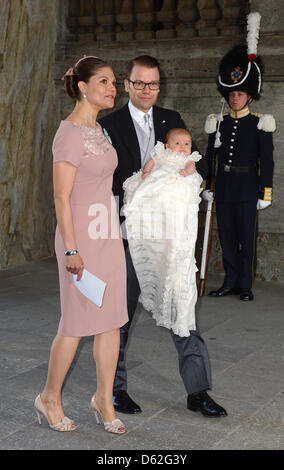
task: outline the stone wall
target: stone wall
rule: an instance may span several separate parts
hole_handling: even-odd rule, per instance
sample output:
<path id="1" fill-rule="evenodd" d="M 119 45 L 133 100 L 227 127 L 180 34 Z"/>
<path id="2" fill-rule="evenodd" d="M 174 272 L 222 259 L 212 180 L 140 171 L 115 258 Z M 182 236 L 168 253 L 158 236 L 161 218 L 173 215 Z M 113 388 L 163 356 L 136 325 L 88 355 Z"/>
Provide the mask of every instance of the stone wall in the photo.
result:
<path id="1" fill-rule="evenodd" d="M 58 21 L 62 7 L 59 0 L 36 1 L 32 0 L 1 0 L 0 11 L 0 94 L 1 98 L 0 133 L 0 268 L 23 263 L 31 260 L 50 255 L 53 251 L 54 213 L 52 190 L 52 177 L 51 150 L 52 138 L 56 128 L 56 122 L 54 118 L 55 102 L 55 89 L 53 77 L 54 47 L 57 39 Z"/>
<path id="2" fill-rule="evenodd" d="M 128 100 L 123 88 L 124 69 L 128 60 L 143 53 L 157 57 L 162 67 L 162 85 L 158 104 L 178 110 L 191 130 L 201 152 L 205 151 L 207 139 L 203 129 L 206 115 L 220 110 L 220 100 L 215 83 L 218 63 L 222 55 L 236 42 L 245 41 L 242 19 L 243 8 L 260 11 L 262 18 L 259 50 L 265 62 L 265 80 L 263 97 L 251 110 L 276 115 L 277 129 L 274 136 L 275 158 L 274 197 L 272 207 L 260 213 L 259 224 L 258 277 L 265 280 L 284 280 L 284 229 L 283 212 L 284 190 L 282 183 L 284 169 L 282 160 L 284 113 L 284 35 L 282 22 L 284 6 L 283 0 L 251 0 L 182 0 L 176 1 L 94 0 L 1 0 L 0 31 L 0 82 L 1 104 L 0 129 L 0 269 L 52 254 L 55 222 L 52 192 L 52 163 L 51 144 L 59 122 L 72 110 L 73 103 L 63 91 L 61 76 L 83 54 L 98 55 L 110 62 L 118 79 L 117 108 Z M 210 264 L 210 271 L 222 271 L 221 253 L 215 226 Z M 196 254 L 199 261 L 205 205 L 201 205 L 200 230 Z"/>

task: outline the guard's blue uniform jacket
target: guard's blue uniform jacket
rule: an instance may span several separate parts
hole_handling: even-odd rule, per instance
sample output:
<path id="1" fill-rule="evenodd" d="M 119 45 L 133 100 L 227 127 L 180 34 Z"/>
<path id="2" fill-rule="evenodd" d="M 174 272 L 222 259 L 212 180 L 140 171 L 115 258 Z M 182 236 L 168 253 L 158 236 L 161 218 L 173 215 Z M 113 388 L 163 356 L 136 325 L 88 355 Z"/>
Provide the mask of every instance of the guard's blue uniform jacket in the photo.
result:
<path id="1" fill-rule="evenodd" d="M 256 115 L 249 113 L 248 108 L 242 109 L 243 116 L 238 112 L 225 115 L 220 125 L 220 139 L 222 143 L 219 148 L 214 150 L 215 132 L 209 135 L 207 154 L 209 166 L 209 176 L 212 169 L 213 152 L 216 151 L 218 167 L 215 189 L 215 201 L 224 202 L 256 201 L 258 198 L 263 199 L 265 187 L 272 188 L 273 172 L 274 165 L 273 160 L 273 146 L 272 133 L 257 127 L 260 121 L 260 117 Z"/>

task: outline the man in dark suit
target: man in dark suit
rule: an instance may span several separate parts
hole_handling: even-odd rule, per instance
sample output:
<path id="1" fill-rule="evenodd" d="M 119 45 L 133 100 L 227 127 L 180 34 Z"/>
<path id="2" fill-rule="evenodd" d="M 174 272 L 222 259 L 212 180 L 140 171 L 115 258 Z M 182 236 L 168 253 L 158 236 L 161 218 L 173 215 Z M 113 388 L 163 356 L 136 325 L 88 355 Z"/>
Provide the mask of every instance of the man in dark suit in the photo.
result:
<path id="1" fill-rule="evenodd" d="M 129 62 L 124 83 L 126 91 L 129 95 L 129 102 L 119 110 L 112 113 L 103 118 L 99 122 L 107 131 L 118 154 L 118 165 L 114 174 L 113 191 L 115 196 L 119 196 L 119 207 L 123 206 L 123 182 L 135 172 L 140 170 L 150 157 L 150 153 L 157 141 L 165 142 L 167 132 L 173 128 L 185 128 L 185 124 L 178 112 L 155 106 L 160 88 L 160 73 L 159 64 L 155 58 L 148 56 L 141 56 Z M 206 392 L 211 386 L 210 365 L 206 345 L 196 331 L 191 331 L 189 337 L 180 337 L 170 332 L 179 355 L 180 373 L 188 394 L 188 408 L 193 411 L 201 411 L 204 415 L 217 417 L 226 415 L 226 411 L 211 399 Z M 114 385 L 114 405 L 116 410 L 127 413 L 134 413 L 141 412 L 141 408 L 130 397 L 127 392 L 127 386 L 125 360 L 125 350 L 127 342 L 129 329 L 138 301 L 140 289 L 126 241 L 125 246 L 127 269 L 127 297 L 129 321 L 121 330 L 121 344 L 117 370 Z M 207 172 L 207 165 L 204 158 L 196 164 L 196 169 L 204 179 Z M 191 150 L 197 150 L 194 143 Z"/>

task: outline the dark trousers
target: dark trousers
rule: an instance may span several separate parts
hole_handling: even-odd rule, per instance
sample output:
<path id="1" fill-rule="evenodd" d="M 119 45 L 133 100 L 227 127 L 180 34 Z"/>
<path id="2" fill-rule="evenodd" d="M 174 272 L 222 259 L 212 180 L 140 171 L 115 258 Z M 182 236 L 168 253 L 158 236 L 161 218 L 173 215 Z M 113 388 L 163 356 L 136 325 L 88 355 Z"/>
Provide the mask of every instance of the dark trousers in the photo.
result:
<path id="1" fill-rule="evenodd" d="M 180 337 L 176 335 L 171 331 L 172 338 L 178 353 L 179 363 L 179 371 L 187 392 L 189 394 L 205 390 L 211 389 L 211 375 L 209 358 L 207 348 L 203 340 L 196 331 L 191 331 L 189 337 Z M 127 300 L 129 319 L 128 323 L 120 329 L 120 348 L 117 369 L 114 384 L 114 391 L 123 390 L 127 390 L 127 375 L 125 361 L 125 354 L 130 326 L 136 309 L 140 292 L 139 284 L 128 247 L 125 252 L 126 256 L 127 276 Z"/>
<path id="2" fill-rule="evenodd" d="M 128 338 L 129 331 L 138 302 L 139 297 L 140 293 L 140 288 L 139 284 L 128 247 L 125 250 L 126 261 L 127 279 L 127 304 L 129 320 L 124 326 L 120 328 L 120 347 L 117 368 L 114 381 L 114 391 L 123 390 L 127 390 L 127 375 L 125 361 L 126 349 Z"/>
<path id="3" fill-rule="evenodd" d="M 256 254 L 258 226 L 258 221 L 256 205 L 257 201 L 249 201 L 251 202 L 229 203 L 224 203 L 216 202 L 216 212 L 219 236 L 223 257 L 223 264 L 225 272 L 225 277 L 223 285 L 226 288 L 251 288 L 255 275 L 257 255 Z"/>

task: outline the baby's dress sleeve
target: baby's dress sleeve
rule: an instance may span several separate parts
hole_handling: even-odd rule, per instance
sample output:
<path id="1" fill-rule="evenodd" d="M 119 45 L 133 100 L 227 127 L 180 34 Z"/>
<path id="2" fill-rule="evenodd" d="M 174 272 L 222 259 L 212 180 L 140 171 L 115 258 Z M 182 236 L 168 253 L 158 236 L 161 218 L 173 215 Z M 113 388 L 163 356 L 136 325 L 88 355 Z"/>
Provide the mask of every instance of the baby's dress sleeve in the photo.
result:
<path id="1" fill-rule="evenodd" d="M 72 125 L 68 125 L 68 127 L 60 127 L 57 132 L 54 139 L 52 148 L 53 156 L 53 163 L 64 161 L 70 163 L 74 166 L 78 168 L 85 151 L 83 139 L 80 132 L 80 129 Z"/>

